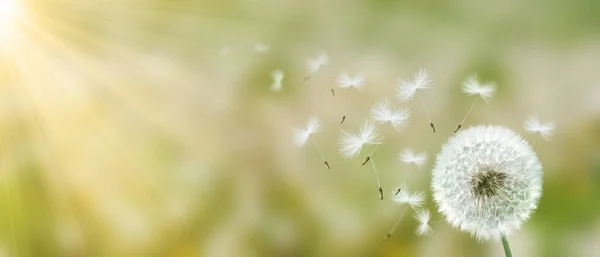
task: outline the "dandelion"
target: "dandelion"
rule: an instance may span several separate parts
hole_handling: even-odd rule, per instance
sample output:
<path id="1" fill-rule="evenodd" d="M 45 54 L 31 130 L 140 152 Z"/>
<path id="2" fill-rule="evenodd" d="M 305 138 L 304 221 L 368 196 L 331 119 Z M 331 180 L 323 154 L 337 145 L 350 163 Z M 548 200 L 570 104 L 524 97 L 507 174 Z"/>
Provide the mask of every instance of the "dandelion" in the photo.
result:
<path id="1" fill-rule="evenodd" d="M 253 47 L 255 52 L 260 53 L 264 53 L 270 50 L 270 45 L 265 43 L 255 43 Z"/>
<path id="2" fill-rule="evenodd" d="M 371 115 L 374 120 L 379 123 L 384 123 L 391 124 L 399 133 L 405 128 L 408 123 L 408 120 L 410 116 L 410 111 L 407 109 L 394 109 L 390 102 L 386 99 L 384 99 L 376 104 L 371 108 Z"/>
<path id="3" fill-rule="evenodd" d="M 415 164 L 418 168 L 420 170 L 425 163 L 427 159 L 427 153 L 425 152 L 419 153 L 415 153 L 412 149 L 408 148 L 405 148 L 399 155 L 401 163 L 402 162 L 408 164 Z"/>
<path id="4" fill-rule="evenodd" d="M 420 236 L 429 235 L 432 231 L 431 226 L 430 228 L 429 223 L 431 216 L 429 210 L 425 209 L 420 209 L 418 210 L 417 210 L 414 216 L 414 218 L 418 221 L 419 225 L 417 227 L 416 234 Z"/>
<path id="5" fill-rule="evenodd" d="M 365 76 L 361 73 L 362 74 L 358 74 L 353 77 L 350 76 L 347 72 L 343 72 L 340 76 L 337 77 L 336 82 L 337 82 L 339 87 L 345 89 L 354 88 L 359 91 L 360 91 L 362 87 L 364 87 Z M 341 120 L 341 125 L 345 121 L 349 106 L 350 106 L 352 94 L 351 92 L 348 96 L 348 99 L 345 111 L 343 116 Z"/>
<path id="6" fill-rule="evenodd" d="M 321 131 L 321 124 L 319 120 L 315 117 L 310 117 L 303 128 L 297 129 L 295 130 L 293 139 L 295 144 L 299 147 L 301 147 L 305 145 L 311 137 L 312 135 L 317 133 Z M 329 170 L 330 166 L 323 155 L 317 142 L 314 139 L 313 142 L 322 160 Z"/>
<path id="7" fill-rule="evenodd" d="M 392 237 L 398 226 L 402 220 L 406 211 L 406 209 L 403 209 L 398 216 L 396 220 L 391 228 L 388 232 L 384 237 L 383 240 L 386 241 L 390 239 Z"/>
<path id="8" fill-rule="evenodd" d="M 279 70 L 275 70 L 271 75 L 273 82 L 270 89 L 272 90 L 270 91 L 281 91 L 282 89 L 282 84 L 284 76 L 284 72 L 283 71 L 278 69 Z"/>
<path id="9" fill-rule="evenodd" d="M 432 81 L 426 69 L 421 69 L 415 73 L 412 80 L 407 80 L 399 79 L 397 86 L 397 95 L 401 101 L 407 101 L 412 99 L 416 94 L 419 90 L 428 89 L 432 87 Z M 431 119 L 426 106 L 425 102 L 421 98 L 421 101 L 430 124 L 431 129 L 435 134 L 435 127 Z"/>
<path id="10" fill-rule="evenodd" d="M 309 74 L 313 74 L 317 72 L 321 67 L 328 64 L 329 62 L 329 58 L 326 52 L 322 52 L 315 58 L 309 58 L 306 62 L 306 68 Z M 310 79 L 310 77 L 308 77 L 304 79 Z"/>
<path id="11" fill-rule="evenodd" d="M 485 102 L 487 105 L 491 101 L 492 97 L 495 92 L 496 87 L 494 82 L 481 83 L 478 78 L 476 74 L 472 74 L 463 82 L 462 89 L 463 93 L 467 94 L 469 96 L 479 95 Z M 454 131 L 454 133 L 458 132 L 461 128 L 463 124 L 471 113 L 476 103 L 475 99 L 472 104 L 469 110 L 465 116 L 459 124 Z"/>
<path id="12" fill-rule="evenodd" d="M 414 209 L 421 206 L 425 198 L 425 194 L 421 192 L 417 192 L 413 193 L 409 190 L 405 183 L 401 183 L 397 188 L 394 195 L 393 200 L 394 201 L 401 204 L 408 204 Z M 385 236 L 383 240 L 386 241 L 390 239 L 400 223 L 407 209 L 403 209 L 400 213 L 394 224 Z"/>
<path id="13" fill-rule="evenodd" d="M 433 170 L 432 184 L 433 196 L 439 210 L 445 217 L 446 221 L 454 227 L 469 233 L 480 240 L 501 239 L 507 251 L 508 242 L 505 237 L 520 228 L 536 208 L 542 192 L 542 167 L 535 153 L 526 141 L 509 129 L 501 126 L 487 125 L 480 125 L 457 133 L 443 146 L 437 157 L 436 164 Z"/>
<path id="14" fill-rule="evenodd" d="M 404 185 L 400 187 L 399 193 L 396 194 L 393 198 L 393 199 L 396 203 L 403 204 L 407 204 L 413 208 L 414 209 L 418 207 L 421 207 L 425 199 L 425 194 L 422 192 L 411 192 L 407 186 L 405 185 Z"/>
<path id="15" fill-rule="evenodd" d="M 342 129 L 340 133 L 339 148 L 341 155 L 346 158 L 350 158 L 357 157 L 360 153 L 362 149 L 365 144 L 375 144 L 376 146 L 371 153 L 365 162 L 363 162 L 363 165 L 367 163 L 371 159 L 370 155 L 371 156 L 375 150 L 382 140 L 382 136 L 376 131 L 374 123 L 369 120 L 367 120 L 361 124 L 358 132 L 348 131 Z M 372 160 L 372 165 L 378 185 L 379 189 L 378 190 L 380 197 L 383 201 L 383 193 L 377 171 L 374 163 Z"/>
<path id="16" fill-rule="evenodd" d="M 346 158 L 352 158 L 357 157 L 360 153 L 362 149 L 365 144 L 380 144 L 382 137 L 376 130 L 374 123 L 369 120 L 367 120 L 360 125 L 359 132 L 349 131 L 342 129 L 340 133 L 339 146 L 339 150 L 341 155 Z"/>
<path id="17" fill-rule="evenodd" d="M 537 116 L 534 115 L 527 118 L 527 119 L 524 123 L 524 127 L 527 132 L 530 133 L 538 133 L 547 141 L 549 141 L 552 135 L 555 128 L 555 126 L 554 122 L 550 122 L 542 124 Z"/>

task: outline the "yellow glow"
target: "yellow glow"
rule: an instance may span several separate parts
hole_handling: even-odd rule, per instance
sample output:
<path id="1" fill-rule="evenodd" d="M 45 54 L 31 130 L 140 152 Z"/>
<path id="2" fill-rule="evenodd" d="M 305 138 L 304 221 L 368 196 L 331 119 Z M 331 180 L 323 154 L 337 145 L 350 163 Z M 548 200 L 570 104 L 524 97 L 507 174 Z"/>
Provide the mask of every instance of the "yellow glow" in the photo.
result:
<path id="1" fill-rule="evenodd" d="M 10 37 L 14 29 L 14 26 L 18 20 L 22 17 L 23 11 L 21 6 L 18 0 L 0 0 L 0 40 L 4 40 Z"/>

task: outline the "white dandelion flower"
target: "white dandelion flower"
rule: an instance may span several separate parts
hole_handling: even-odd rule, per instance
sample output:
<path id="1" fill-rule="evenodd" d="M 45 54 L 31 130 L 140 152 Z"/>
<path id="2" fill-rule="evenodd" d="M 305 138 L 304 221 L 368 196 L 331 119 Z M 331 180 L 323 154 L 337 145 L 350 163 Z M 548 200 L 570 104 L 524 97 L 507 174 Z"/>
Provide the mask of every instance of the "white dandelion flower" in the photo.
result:
<path id="1" fill-rule="evenodd" d="M 425 209 L 420 209 L 418 210 L 417 210 L 414 216 L 414 218 L 418 221 L 419 225 L 417 227 L 416 234 L 420 236 L 432 234 L 432 230 L 429 224 L 431 216 L 429 210 Z"/>
<path id="2" fill-rule="evenodd" d="M 500 126 L 484 125 L 464 130 L 451 137 L 441 150 L 437 157 L 436 164 L 433 170 L 432 185 L 434 199 L 438 206 L 439 211 L 444 215 L 447 222 L 463 231 L 468 232 L 479 240 L 498 239 L 503 238 L 521 227 L 522 223 L 529 219 L 532 212 L 536 208 L 542 192 L 542 167 L 535 153 L 526 141 L 509 129 Z"/>
<path id="3" fill-rule="evenodd" d="M 495 83 L 489 82 L 482 84 L 479 80 L 476 74 L 473 74 L 464 81 L 462 85 L 462 91 L 469 96 L 478 95 L 488 104 L 491 100 L 496 89 Z"/>
<path id="4" fill-rule="evenodd" d="M 399 79 L 397 86 L 397 95 L 401 101 L 405 101 L 410 100 L 415 96 L 418 90 L 427 89 L 432 87 L 432 81 L 426 69 L 420 69 L 414 76 L 411 80 L 407 80 Z"/>
<path id="5" fill-rule="evenodd" d="M 344 72 L 336 78 L 336 82 L 337 82 L 339 87 L 344 89 L 349 88 L 354 88 L 358 90 L 362 90 L 360 89 L 365 86 L 364 82 L 365 78 L 364 74 L 360 73 L 354 76 L 350 76 L 347 72 Z"/>
<path id="6" fill-rule="evenodd" d="M 312 135 L 317 133 L 321 131 L 321 124 L 317 117 L 310 117 L 303 127 L 295 130 L 293 137 L 294 144 L 300 147 L 304 146 L 311 137 Z M 330 166 L 323 155 L 317 142 L 313 138 L 313 142 L 322 160 L 329 170 Z"/>
<path id="7" fill-rule="evenodd" d="M 524 123 L 524 129 L 529 133 L 538 133 L 547 141 L 549 141 L 554 132 L 555 126 L 554 122 L 550 122 L 542 124 L 537 116 L 534 115 L 527 118 L 527 119 Z"/>
<path id="8" fill-rule="evenodd" d="M 398 132 L 402 131 L 407 124 L 410 116 L 410 111 L 407 109 L 395 109 L 387 99 L 383 99 L 383 100 L 376 104 L 371 108 L 371 115 L 374 120 L 379 123 L 388 123 L 392 125 Z"/>
<path id="9" fill-rule="evenodd" d="M 400 186 L 397 192 L 395 192 L 393 199 L 396 203 L 403 204 L 408 204 L 414 209 L 420 207 L 423 203 L 425 199 L 425 194 L 422 192 L 411 192 L 409 188 L 404 184 Z"/>
<path id="10" fill-rule="evenodd" d="M 360 125 L 359 132 L 349 131 L 342 129 L 340 133 L 339 146 L 339 150 L 341 155 L 346 158 L 351 158 L 356 157 L 361 153 L 362 147 L 366 144 L 379 144 L 381 141 L 381 136 L 376 130 L 374 123 L 369 120 L 367 120 Z"/>
<path id="11" fill-rule="evenodd" d="M 425 152 L 419 153 L 415 153 L 412 149 L 408 148 L 405 148 L 399 155 L 401 163 L 402 162 L 408 164 L 415 164 L 420 170 L 425 163 L 427 159 L 427 153 Z"/>
<path id="12" fill-rule="evenodd" d="M 321 124 L 317 117 L 310 117 L 303 128 L 299 129 L 296 129 L 294 135 L 294 143 L 299 147 L 304 146 L 310 137 L 310 136 L 321 131 Z"/>
<path id="13" fill-rule="evenodd" d="M 265 43 L 255 43 L 253 47 L 255 52 L 260 53 L 264 53 L 270 50 L 270 45 Z"/>
<path id="14" fill-rule="evenodd" d="M 321 67 L 328 64 L 329 62 L 329 58 L 326 52 L 323 52 L 320 54 L 315 58 L 309 58 L 306 62 L 306 68 L 309 74 L 313 74 L 317 72 Z"/>
<path id="15" fill-rule="evenodd" d="M 283 86 L 282 84 L 284 76 L 284 72 L 283 71 L 278 69 L 279 70 L 275 70 L 271 75 L 273 82 L 270 89 L 273 91 L 281 91 Z"/>

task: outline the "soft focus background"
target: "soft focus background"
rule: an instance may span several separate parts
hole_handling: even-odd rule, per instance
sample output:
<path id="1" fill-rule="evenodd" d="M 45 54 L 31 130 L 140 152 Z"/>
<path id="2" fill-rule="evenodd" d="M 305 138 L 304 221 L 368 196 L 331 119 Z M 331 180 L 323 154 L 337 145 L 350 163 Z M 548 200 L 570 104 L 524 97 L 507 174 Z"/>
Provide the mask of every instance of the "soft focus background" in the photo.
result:
<path id="1" fill-rule="evenodd" d="M 545 168 L 544 193 L 536 213 L 524 228 L 509 237 L 515 256 L 600 256 L 600 45 L 600 3 L 595 0 L 573 1 L 491 1 L 289 0 L 0 0 L 0 256 L 455 256 L 503 256 L 500 243 L 480 242 L 442 222 L 433 223 L 433 235 L 417 238 L 412 213 L 408 213 L 389 242 L 381 241 L 402 209 L 391 201 L 392 189 L 405 179 L 413 189 L 428 191 L 433 158 L 475 99 L 461 93 L 460 84 L 467 75 L 477 72 L 483 80 L 497 82 L 498 92 L 489 106 L 480 101 L 464 125 L 501 124 L 514 129 L 533 144 Z M 351 160 L 341 158 L 337 149 L 339 128 L 354 129 L 367 117 L 371 105 L 384 97 L 412 110 L 411 125 L 402 133 L 380 127 L 387 137 L 374 156 L 387 198 L 379 200 L 372 169 L 360 165 L 366 154 Z M 426 101 L 438 132 L 433 135 L 418 99 L 400 104 L 394 95 L 397 78 L 408 78 L 419 68 L 429 68 L 435 88 L 418 94 Z M 314 114 L 324 122 L 324 131 L 315 136 L 333 169 L 327 170 L 312 145 L 297 149 L 292 142 L 292 132 Z M 335 77 L 344 70 L 366 74 L 366 88 L 353 96 L 345 124 L 339 125 L 349 92 L 337 88 L 335 98 L 330 93 Z M 557 124 L 556 135 L 548 142 L 523 130 L 523 121 L 532 114 Z M 405 147 L 428 152 L 430 158 L 422 171 L 398 161 L 398 153 Z M 306 82 L 305 60 L 326 50 L 332 60 Z M 286 75 L 281 93 L 269 91 L 272 70 L 282 69 Z M 429 194 L 426 205 L 432 212 L 434 221 L 441 221 Z M 257 44 L 270 45 L 267 52 L 256 51 Z"/>

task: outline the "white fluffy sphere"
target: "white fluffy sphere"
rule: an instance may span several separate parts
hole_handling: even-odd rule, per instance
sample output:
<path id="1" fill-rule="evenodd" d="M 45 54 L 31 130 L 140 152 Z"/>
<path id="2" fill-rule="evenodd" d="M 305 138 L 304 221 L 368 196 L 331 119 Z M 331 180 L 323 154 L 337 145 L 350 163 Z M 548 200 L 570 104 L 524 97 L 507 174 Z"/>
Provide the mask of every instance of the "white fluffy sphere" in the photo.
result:
<path id="1" fill-rule="evenodd" d="M 432 186 L 433 194 L 439 210 L 451 225 L 471 234 L 480 240 L 499 239 L 501 235 L 508 235 L 522 225 L 536 208 L 542 191 L 542 167 L 535 153 L 526 141 L 508 128 L 490 125 L 486 126 L 481 125 L 462 130 L 448 140 L 437 156 L 436 164 L 433 170 Z"/>

